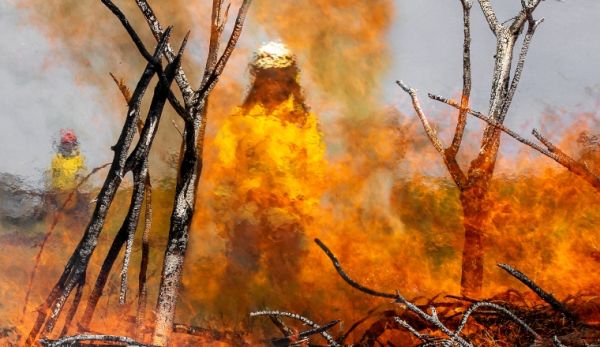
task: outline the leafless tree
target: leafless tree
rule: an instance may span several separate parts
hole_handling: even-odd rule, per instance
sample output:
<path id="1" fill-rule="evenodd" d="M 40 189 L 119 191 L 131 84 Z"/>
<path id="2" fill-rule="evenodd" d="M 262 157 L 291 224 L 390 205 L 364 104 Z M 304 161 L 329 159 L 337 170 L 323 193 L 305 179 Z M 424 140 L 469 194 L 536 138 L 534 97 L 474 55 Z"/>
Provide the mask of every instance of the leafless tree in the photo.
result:
<path id="1" fill-rule="evenodd" d="M 126 249 L 121 278 L 123 282 L 127 281 L 128 258 L 137 228 L 144 200 L 149 203 L 148 157 L 167 100 L 185 123 L 175 196 L 156 309 L 156 319 L 152 345 L 166 346 L 174 326 L 173 322 L 189 235 L 189 228 L 194 210 L 197 185 L 202 170 L 204 133 L 207 120 L 208 99 L 233 51 L 241 32 L 251 0 L 244 0 L 239 8 L 232 32 L 224 49 L 220 49 L 221 38 L 227 19 L 229 5 L 224 6 L 223 0 L 213 0 L 212 5 L 210 40 L 207 61 L 202 80 L 198 88 L 192 88 L 180 63 L 187 39 L 187 35 L 178 52 L 174 51 L 169 42 L 171 27 L 164 29 L 146 0 L 135 0 L 145 18 L 157 42 L 154 53 L 149 52 L 121 10 L 110 0 L 101 0 L 104 5 L 117 17 L 132 39 L 147 64 L 130 98 L 124 126 L 117 142 L 111 149 L 116 153 L 104 183 L 97 197 L 94 212 L 81 240 L 68 261 L 61 276 L 38 311 L 38 317 L 26 341 L 27 346 L 33 345 L 43 331 L 44 335 L 52 332 L 74 288 L 76 293 L 66 317 L 61 335 L 66 335 L 75 316 L 83 293 L 89 261 L 95 249 L 109 209 L 122 180 L 128 172 L 132 172 L 134 185 L 128 212 L 105 259 L 91 294 L 80 325 L 85 329 L 91 321 L 94 311 L 112 267 L 124 245 Z M 140 121 L 140 104 L 155 74 L 158 78 L 151 101 L 148 113 L 140 130 L 139 140 L 130 152 L 136 129 Z M 174 79 L 183 97 L 183 106 L 177 99 L 170 87 Z M 127 283 L 122 283 L 120 296 L 121 302 L 126 299 Z M 138 316 L 144 314 L 145 302 L 139 300 Z M 70 341 L 87 340 L 80 336 L 69 337 Z M 142 264 L 142 273 L 144 268 L 148 264 Z M 163 58 L 167 62 L 163 68 Z M 150 218 L 148 209 L 146 219 Z"/>
<path id="2" fill-rule="evenodd" d="M 544 136 L 536 129 L 531 130 L 533 135 L 542 145 L 540 145 L 522 136 L 494 120 L 490 117 L 480 112 L 471 109 L 467 109 L 468 114 L 480 119 L 504 132 L 518 141 L 534 149 L 540 153 L 553 160 L 574 174 L 582 178 L 592 186 L 596 191 L 600 192 L 600 177 L 588 165 L 585 161 L 575 159 L 552 143 L 548 138 Z M 435 98 L 454 107 L 460 107 L 454 100 L 435 96 Z"/>
<path id="3" fill-rule="evenodd" d="M 479 151 L 470 164 L 466 172 L 461 168 L 456 159 L 462 142 L 467 119 L 471 89 L 471 36 L 470 13 L 473 4 L 471 0 L 460 0 L 463 11 L 464 39 L 463 48 L 463 84 L 461 101 L 456 103 L 459 111 L 457 124 L 451 144 L 445 148 L 421 107 L 416 91 L 401 81 L 396 82 L 410 95 L 414 109 L 423 126 L 428 137 L 436 150 L 442 157 L 450 175 L 460 192 L 460 200 L 463 211 L 463 223 L 465 232 L 462 261 L 461 291 L 463 295 L 475 297 L 480 295 L 483 277 L 483 258 L 482 239 L 490 223 L 489 218 L 493 205 L 489 198 L 488 193 L 496 162 L 500 140 L 501 131 L 495 125 L 489 125 L 484 129 Z M 502 124 L 507 114 L 520 79 L 531 40 L 539 23 L 533 19 L 533 12 L 542 0 L 521 0 L 522 8 L 516 16 L 504 24 L 498 20 L 490 0 L 477 0 L 490 29 L 496 38 L 496 50 L 488 114 L 497 124 Z M 519 56 L 515 57 L 515 46 L 525 32 Z M 511 66 L 516 63 L 513 74 Z M 437 100 L 433 94 L 429 96 Z"/>

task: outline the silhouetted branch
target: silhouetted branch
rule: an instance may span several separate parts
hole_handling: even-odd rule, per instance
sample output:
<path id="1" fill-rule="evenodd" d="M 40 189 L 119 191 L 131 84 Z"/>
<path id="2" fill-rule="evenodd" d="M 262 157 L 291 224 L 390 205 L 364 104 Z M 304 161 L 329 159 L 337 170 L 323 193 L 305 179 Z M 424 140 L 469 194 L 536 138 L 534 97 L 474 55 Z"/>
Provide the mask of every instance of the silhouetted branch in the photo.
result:
<path id="1" fill-rule="evenodd" d="M 322 335 L 327 341 L 330 346 L 340 346 L 331 335 L 325 331 L 335 325 L 340 321 L 333 321 L 322 327 L 309 319 L 303 316 L 293 313 L 282 311 L 277 311 L 267 310 L 265 311 L 261 311 L 251 312 L 249 317 L 266 316 L 281 316 L 290 318 L 295 319 L 313 328 L 313 330 L 305 331 L 306 336 L 318 333 Z"/>
<path id="2" fill-rule="evenodd" d="M 34 262 L 34 266 L 30 274 L 28 281 L 27 288 L 20 320 L 23 321 L 29 302 L 29 299 L 33 285 L 34 279 L 39 267 L 44 249 L 58 222 L 68 203 L 70 203 L 77 192 L 94 174 L 110 165 L 112 163 L 106 163 L 93 169 L 85 176 L 81 178 L 77 185 L 69 194 L 61 206 L 55 212 L 49 228 L 40 244 L 40 247 L 36 255 Z"/>
<path id="3" fill-rule="evenodd" d="M 127 337 L 111 335 L 91 334 L 80 334 L 78 335 L 68 336 L 56 340 L 44 339 L 39 340 L 40 344 L 45 347 L 61 347 L 74 346 L 77 342 L 92 341 L 101 342 L 116 343 L 120 343 L 125 346 L 138 347 L 153 347 L 150 345 L 148 345 L 138 342 L 135 340 Z"/>
<path id="4" fill-rule="evenodd" d="M 579 318 L 572 312 L 566 308 L 566 306 L 560 302 L 551 294 L 545 291 L 536 284 L 524 274 L 518 270 L 506 264 L 499 263 L 498 266 L 530 288 L 534 292 L 543 300 L 549 304 L 553 309 L 561 313 L 568 319 L 573 323 L 579 322 Z"/>
<path id="5" fill-rule="evenodd" d="M 147 2 L 146 0 L 135 0 L 138 6 L 145 18 L 157 42 L 163 33 L 163 29 L 154 12 Z M 181 66 L 176 73 L 175 80 L 182 94 L 186 108 L 190 108 L 193 94 L 193 91 Z M 172 62 L 176 55 L 171 46 L 168 43 L 164 48 L 165 56 L 169 62 Z"/>
<path id="6" fill-rule="evenodd" d="M 480 112 L 468 109 L 469 114 L 486 122 L 490 125 L 502 131 L 512 137 L 516 140 L 534 149 L 540 153 L 548 157 L 564 167 L 571 172 L 587 181 L 594 188 L 600 192 L 600 178 L 583 163 L 579 162 L 568 155 L 539 133 L 538 129 L 533 129 L 532 133 L 546 148 L 543 147 L 527 139 L 494 120 L 490 117 L 485 115 Z M 457 101 L 432 94 L 428 94 L 430 98 L 447 104 L 455 108 L 459 108 L 460 106 Z"/>
<path id="7" fill-rule="evenodd" d="M 330 259 L 339 275 L 349 284 L 353 287 L 367 294 L 379 297 L 395 299 L 395 301 L 406 306 L 411 311 L 415 313 L 424 320 L 441 331 L 448 336 L 452 336 L 453 332 L 444 325 L 439 319 L 433 306 L 431 314 L 428 314 L 411 302 L 406 299 L 398 293 L 394 294 L 376 291 L 361 285 L 348 276 L 341 266 L 338 260 L 332 252 L 318 239 L 314 240 Z M 461 337 L 456 337 L 456 341 L 459 345 L 464 346 L 472 347 L 471 343 L 470 343 Z"/>
<path id="8" fill-rule="evenodd" d="M 141 54 L 148 62 L 153 62 L 152 56 L 145 47 L 142 41 L 131 25 L 122 11 L 110 0 L 101 0 L 105 5 L 120 21 L 128 33 Z M 169 88 L 168 95 L 168 100 L 178 115 L 185 118 L 187 114 L 184 108 L 177 99 L 176 97 Z M 154 67 L 160 80 L 160 83 L 167 84 L 167 79 L 159 60 Z M 168 41 L 166 45 L 170 47 Z M 119 81 L 115 81 L 119 86 Z M 168 62 L 172 63 L 172 59 Z M 167 30 L 171 30 L 168 27 Z"/>

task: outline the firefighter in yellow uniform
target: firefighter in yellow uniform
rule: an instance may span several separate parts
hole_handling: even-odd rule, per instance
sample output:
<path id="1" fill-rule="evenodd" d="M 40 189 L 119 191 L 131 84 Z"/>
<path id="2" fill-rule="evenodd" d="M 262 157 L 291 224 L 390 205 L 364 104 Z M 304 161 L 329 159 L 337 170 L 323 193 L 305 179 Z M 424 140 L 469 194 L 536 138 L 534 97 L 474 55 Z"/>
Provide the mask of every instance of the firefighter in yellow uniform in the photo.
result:
<path id="1" fill-rule="evenodd" d="M 283 291 L 294 283 L 301 266 L 306 244 L 305 233 L 320 202 L 325 165 L 324 155 L 325 149 L 316 115 L 310 112 L 304 102 L 295 58 L 283 44 L 272 42 L 261 47 L 256 53 L 250 65 L 252 84 L 242 105 L 234 110 L 224 123 L 217 134 L 214 145 L 218 150 L 218 162 L 213 166 L 217 172 L 218 182 L 212 202 L 217 220 L 221 224 L 224 236 L 228 242 L 227 261 L 223 290 L 230 288 L 247 293 L 248 299 L 235 305 L 255 305 L 268 293 L 264 288 Z"/>
<path id="2" fill-rule="evenodd" d="M 62 130 L 60 140 L 57 146 L 57 152 L 53 158 L 51 163 L 50 176 L 50 187 L 51 201 L 59 207 L 60 207 L 67 201 L 68 197 L 77 186 L 82 172 L 85 168 L 84 158 L 80 152 L 78 139 L 72 130 Z M 66 208 L 68 210 L 75 208 L 80 200 L 80 196 L 76 192 L 76 196 L 72 197 L 67 203 Z"/>
<path id="3" fill-rule="evenodd" d="M 220 182 L 216 187 L 214 203 L 218 217 L 224 228 L 224 237 L 228 240 L 227 259 L 224 287 L 246 292 L 249 297 L 235 305 L 255 305 L 270 293 L 264 289 L 284 291 L 295 284 L 295 279 L 300 270 L 306 242 L 305 233 L 320 202 L 325 165 L 324 157 L 325 149 L 316 115 L 310 112 L 306 106 L 299 82 L 299 71 L 295 58 L 283 44 L 271 42 L 261 47 L 256 53 L 250 65 L 252 84 L 244 101 L 227 119 L 216 136 L 214 145 L 218 150 L 218 163 Z"/>

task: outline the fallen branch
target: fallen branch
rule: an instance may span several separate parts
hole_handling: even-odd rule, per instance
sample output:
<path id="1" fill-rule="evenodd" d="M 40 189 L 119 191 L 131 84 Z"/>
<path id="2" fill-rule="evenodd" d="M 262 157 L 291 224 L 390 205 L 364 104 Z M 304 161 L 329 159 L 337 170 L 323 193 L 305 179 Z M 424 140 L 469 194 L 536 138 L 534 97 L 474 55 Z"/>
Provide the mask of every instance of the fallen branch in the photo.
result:
<path id="1" fill-rule="evenodd" d="M 293 313 L 282 311 L 274 311 L 268 310 L 266 311 L 258 311 L 250 313 L 250 317 L 263 316 L 282 316 L 290 318 L 295 319 L 313 328 L 315 330 L 310 330 L 304 333 L 312 332 L 309 334 L 305 336 L 307 336 L 318 333 L 322 335 L 327 341 L 330 346 L 340 346 L 330 334 L 326 332 L 327 329 L 332 327 L 340 321 L 333 321 L 322 327 L 311 320 L 303 316 Z M 326 329 L 322 329 L 326 327 Z"/>
<path id="2" fill-rule="evenodd" d="M 45 347 L 61 347 L 74 346 L 76 343 L 84 341 L 93 341 L 115 343 L 120 343 L 125 346 L 138 347 L 152 347 L 154 346 L 141 343 L 133 339 L 127 337 L 121 336 L 112 335 L 90 334 L 79 334 L 77 335 L 69 336 L 61 338 L 56 340 L 44 339 L 39 340 L 40 344 Z"/>
<path id="3" fill-rule="evenodd" d="M 367 294 L 379 297 L 395 299 L 395 301 L 404 305 L 411 311 L 415 313 L 420 317 L 441 331 L 449 337 L 453 336 L 454 333 L 443 324 L 438 318 L 434 308 L 432 307 L 431 315 L 426 313 L 414 304 L 406 299 L 398 293 L 394 294 L 381 292 L 376 291 L 361 285 L 349 277 L 343 269 L 335 255 L 318 239 L 314 240 L 330 259 L 339 275 L 349 284 L 353 287 Z M 462 346 L 473 347 L 472 344 L 461 337 L 457 336 L 455 341 Z"/>
<path id="4" fill-rule="evenodd" d="M 322 333 L 339 323 L 339 319 L 326 324 L 321 327 L 308 330 L 295 334 L 290 335 L 283 338 L 279 338 L 271 340 L 271 343 L 276 347 L 301 346 L 305 346 L 310 336 Z M 340 346 L 338 345 L 334 345 L 330 343 L 328 346 Z"/>
<path id="5" fill-rule="evenodd" d="M 537 285 L 530 279 L 524 274 L 518 270 L 506 264 L 500 263 L 498 266 L 517 279 L 527 286 L 543 300 L 551 306 L 555 310 L 563 314 L 570 322 L 574 324 L 580 321 L 576 314 L 567 309 L 565 305 L 560 302 L 551 294 L 545 291 Z"/>

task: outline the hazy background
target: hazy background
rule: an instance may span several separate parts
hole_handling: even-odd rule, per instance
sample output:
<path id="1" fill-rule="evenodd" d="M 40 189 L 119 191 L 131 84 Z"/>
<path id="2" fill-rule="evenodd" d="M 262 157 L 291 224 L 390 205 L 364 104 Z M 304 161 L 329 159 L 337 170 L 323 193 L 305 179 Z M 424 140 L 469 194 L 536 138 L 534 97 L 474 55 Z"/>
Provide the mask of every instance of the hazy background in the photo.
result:
<path id="1" fill-rule="evenodd" d="M 31 14 L 37 1 L 28 1 L 28 7 L 21 6 L 21 1 L 0 0 L 0 171 L 24 175 L 34 181 L 39 180 L 50 162 L 53 142 L 61 128 L 73 128 L 79 136 L 89 168 L 111 160 L 109 147 L 116 139 L 124 112 L 123 105 L 107 72 L 127 73 L 132 86 L 139 72 L 119 71 L 121 61 L 113 60 L 104 65 L 95 63 L 95 57 L 82 48 L 81 55 L 89 54 L 88 73 L 70 54 L 63 54 L 64 44 L 34 23 Z M 533 126 L 539 126 L 543 115 L 550 109 L 564 115 L 560 120 L 568 125 L 570 114 L 596 110 L 600 93 L 600 72 L 597 67 L 600 60 L 600 0 L 571 0 L 562 2 L 549 0 L 542 3 L 536 13 L 536 18 L 545 17 L 534 38 L 520 86 L 507 120 L 507 125 L 527 135 Z M 415 120 L 407 98 L 393 82 L 400 78 L 420 91 L 424 106 L 443 129 L 451 120 L 443 116 L 445 107 L 425 100 L 428 91 L 455 97 L 461 86 L 462 18 L 459 0 L 395 0 L 384 36 L 375 38 L 381 46 L 381 76 L 360 76 L 365 70 L 348 68 L 342 71 L 358 83 L 371 77 L 376 81 L 369 85 L 378 108 L 395 107 Z M 474 4 L 472 19 L 474 74 L 473 107 L 486 112 L 494 50 L 494 38 L 485 23 L 478 5 Z M 248 77 L 245 67 L 253 49 L 266 41 L 283 37 L 267 27 L 268 19 L 255 20 L 258 12 L 271 5 L 264 0 L 256 0 L 238 50 L 226 72 L 228 78 L 244 86 Z M 311 72 L 316 61 L 300 54 L 300 64 L 306 72 L 303 77 L 310 89 L 306 92 L 314 111 L 321 114 L 324 122 L 342 109 L 335 106 L 343 94 L 352 99 L 352 90 L 332 94 L 331 88 L 317 81 L 319 77 Z M 96 36 L 104 35 L 103 21 L 110 20 L 111 30 L 124 32 L 99 1 L 86 1 L 85 5 L 98 14 Z M 502 0 L 494 2 L 500 21 L 508 20 L 519 8 L 519 0 Z M 205 26 L 200 26 L 191 33 L 197 39 L 192 41 L 188 55 L 204 57 L 204 47 L 199 33 Z M 229 88 L 233 105 L 242 98 L 243 89 Z M 373 56 L 357 57 L 352 53 L 354 60 L 369 65 L 373 60 Z M 504 142 L 503 149 L 506 154 L 517 148 L 508 141 Z M 349 21 L 346 26 L 369 25 L 356 18 L 357 22 Z M 310 28 L 301 26 L 287 30 L 297 30 L 299 36 Z M 327 50 L 334 40 L 323 44 L 322 50 Z M 134 45 L 129 45 L 130 55 L 136 55 Z M 86 78 L 92 72 L 103 79 Z M 329 20 L 323 17 L 314 19 L 315 23 Z M 359 46 L 363 38 L 358 36 L 354 45 Z M 470 119 L 470 127 L 478 125 L 478 121 Z M 355 1 L 363 6 L 370 1 Z M 288 31 L 288 36 L 292 38 L 297 34 Z M 348 50 L 354 44 L 345 42 Z M 70 26 L 69 21 L 57 25 Z"/>

